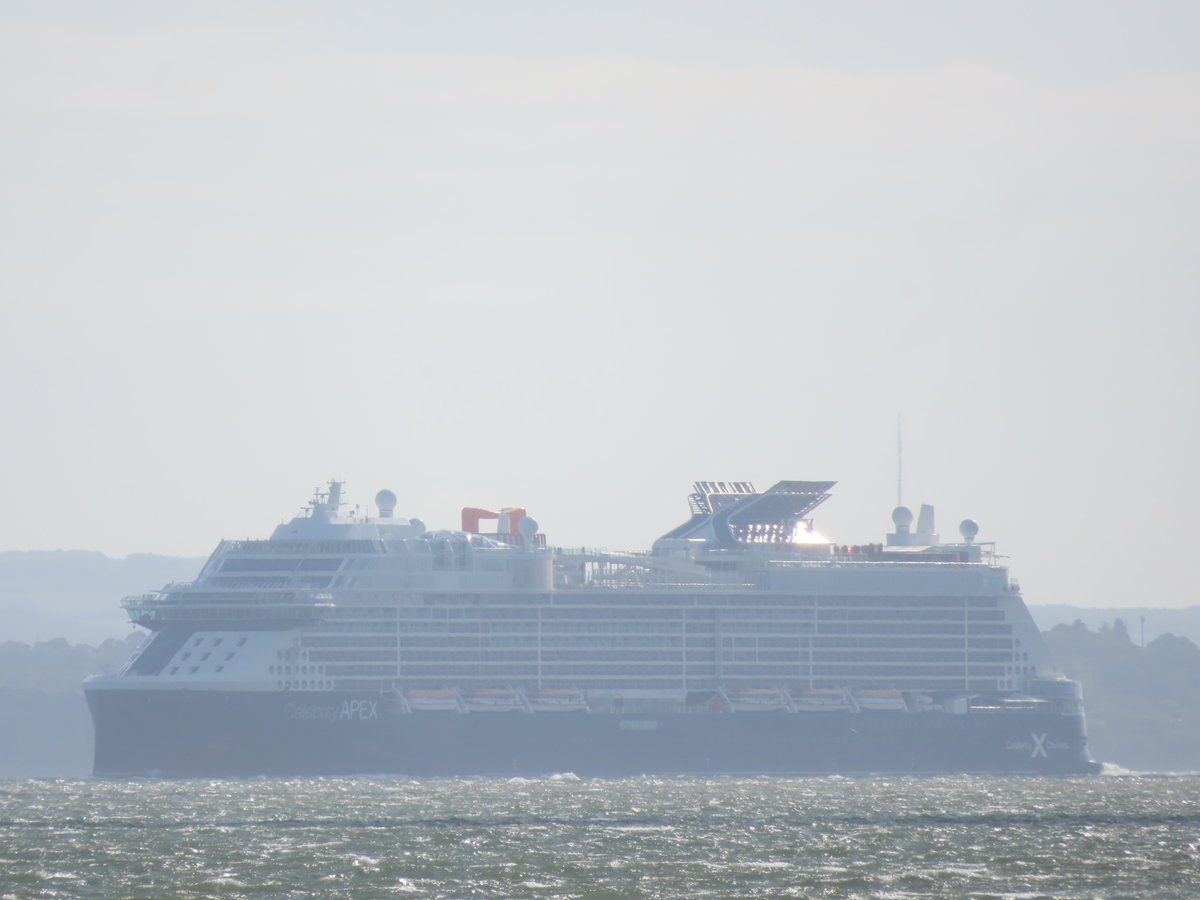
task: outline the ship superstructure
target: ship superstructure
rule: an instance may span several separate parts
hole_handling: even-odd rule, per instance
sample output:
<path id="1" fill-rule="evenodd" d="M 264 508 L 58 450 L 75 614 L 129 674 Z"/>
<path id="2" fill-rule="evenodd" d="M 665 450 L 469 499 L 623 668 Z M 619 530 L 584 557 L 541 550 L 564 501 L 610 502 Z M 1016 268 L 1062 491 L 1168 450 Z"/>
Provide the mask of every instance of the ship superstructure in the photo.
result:
<path id="1" fill-rule="evenodd" d="M 828 496 L 834 482 L 783 481 L 762 492 L 744 482 L 696 482 L 687 519 L 640 554 L 551 548 L 526 510 L 465 508 L 459 530 L 429 530 L 421 520 L 396 517 L 393 492 L 378 492 L 378 516 L 342 515 L 342 483 L 334 482 L 266 541 L 222 541 L 194 581 L 124 601 L 133 621 L 150 629 L 150 638 L 120 674 L 92 679 L 85 686 L 97 725 L 97 773 L 223 774 L 394 771 L 415 774 L 562 771 L 601 774 L 704 771 L 1090 771 L 1078 686 L 1059 673 L 1008 572 L 966 519 L 959 543 L 939 543 L 929 506 L 917 520 L 901 506 L 885 543 L 837 546 L 816 531 L 811 514 Z"/>

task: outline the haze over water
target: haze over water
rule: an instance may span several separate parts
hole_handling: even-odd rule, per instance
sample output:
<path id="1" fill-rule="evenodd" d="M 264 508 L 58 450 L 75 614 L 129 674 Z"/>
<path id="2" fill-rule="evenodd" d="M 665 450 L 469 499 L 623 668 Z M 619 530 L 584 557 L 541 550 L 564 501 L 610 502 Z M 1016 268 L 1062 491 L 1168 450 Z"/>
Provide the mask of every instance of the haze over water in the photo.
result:
<path id="1" fill-rule="evenodd" d="M 795 896 L 1162 897 L 1200 894 L 1200 776 L 1123 776 L 1069 779 L 953 777 L 939 778 L 794 779 L 768 778 L 583 780 L 565 774 L 544 779 L 413 780 L 394 778 L 221 781 L 0 781 L 0 896 L 303 896 L 556 897 Z"/>
<path id="2" fill-rule="evenodd" d="M 399 495 L 397 512 L 448 529 L 463 506 L 528 508 L 556 545 L 639 550 L 684 520 L 692 480 L 837 480 L 817 529 L 842 544 L 880 541 L 897 498 L 896 415 L 904 416 L 904 501 L 936 504 L 943 537 L 968 515 L 1013 563 L 1029 601 L 1103 607 L 1193 605 L 1194 510 L 1200 507 L 1200 422 L 1185 399 L 1200 380 L 1197 228 L 1200 224 L 1200 4 L 1183 1 L 856 4 L 681 2 L 419 4 L 363 0 L 349 17 L 311 0 L 191 3 L 9 1 L 0 5 L 0 329 L 12 338 L 0 358 L 5 395 L 0 551 L 68 549 L 205 556 L 219 538 L 264 537 L 327 477 L 347 478 L 350 508 L 387 486 Z"/>

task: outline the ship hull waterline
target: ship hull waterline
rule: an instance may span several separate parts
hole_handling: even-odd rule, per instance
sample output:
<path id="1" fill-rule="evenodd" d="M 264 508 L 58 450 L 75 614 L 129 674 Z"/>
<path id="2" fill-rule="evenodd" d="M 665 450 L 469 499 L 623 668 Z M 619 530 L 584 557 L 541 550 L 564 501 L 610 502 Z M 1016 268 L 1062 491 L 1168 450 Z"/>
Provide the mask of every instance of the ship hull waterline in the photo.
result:
<path id="1" fill-rule="evenodd" d="M 1010 773 L 1015 774 L 1093 774 L 1100 768 L 1088 757 L 1082 717 L 1037 711 L 967 712 L 681 712 L 659 713 L 609 712 L 402 712 L 387 695 L 358 692 L 309 692 L 95 690 L 86 692 L 95 725 L 94 773 L 98 776 L 224 777 L 395 774 L 414 776 L 535 776 L 570 772 L 585 778 L 653 775 Z"/>

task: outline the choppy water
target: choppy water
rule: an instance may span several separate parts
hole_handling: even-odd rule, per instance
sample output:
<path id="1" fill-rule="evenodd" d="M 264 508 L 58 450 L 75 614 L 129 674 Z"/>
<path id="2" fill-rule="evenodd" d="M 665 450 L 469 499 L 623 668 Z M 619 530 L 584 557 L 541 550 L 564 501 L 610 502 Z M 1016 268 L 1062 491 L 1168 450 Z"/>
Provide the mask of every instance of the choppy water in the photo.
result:
<path id="1" fill-rule="evenodd" d="M 580 780 L 568 775 L 543 779 L 412 780 L 391 778 L 213 781 L 0 781 L 0 895 L 17 897 L 312 896 L 560 897 L 999 896 L 1011 897 L 1200 896 L 1200 776 L 1079 778 L 656 779 Z"/>

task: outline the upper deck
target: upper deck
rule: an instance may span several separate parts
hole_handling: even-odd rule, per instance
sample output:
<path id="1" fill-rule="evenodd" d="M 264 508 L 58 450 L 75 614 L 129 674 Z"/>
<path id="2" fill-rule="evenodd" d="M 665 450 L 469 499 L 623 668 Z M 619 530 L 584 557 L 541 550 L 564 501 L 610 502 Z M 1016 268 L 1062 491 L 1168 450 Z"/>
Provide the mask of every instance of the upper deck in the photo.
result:
<path id="1" fill-rule="evenodd" d="M 331 490 L 266 540 L 223 541 L 193 582 L 125 601 L 131 618 L 162 635 L 161 652 L 141 668 L 159 671 L 165 683 L 221 684 L 237 672 L 221 658 L 199 659 L 223 635 L 238 634 L 255 648 L 264 641 L 258 673 L 275 689 L 472 686 L 670 692 L 726 687 L 769 688 L 776 685 L 970 691 L 1011 690 L 1055 670 L 1036 627 L 989 545 L 976 543 L 973 523 L 964 523 L 961 543 L 941 544 L 934 529 L 932 508 L 924 508 L 914 531 L 908 510 L 894 511 L 895 531 L 879 543 L 838 545 L 816 530 L 810 513 L 827 495 L 832 482 L 783 482 L 760 494 L 747 482 L 701 482 L 689 502 L 690 517 L 641 554 L 550 547 L 525 509 L 465 509 L 460 530 L 430 530 L 418 519 L 399 520 L 385 503 L 378 517 L 339 514 L 340 491 Z M 490 520 L 497 531 L 480 533 Z"/>
<path id="2" fill-rule="evenodd" d="M 551 547 L 523 508 L 463 509 L 461 530 L 429 530 L 420 519 L 394 516 L 395 497 L 389 490 L 378 493 L 379 516 L 341 513 L 341 483 L 331 482 L 297 517 L 275 529 L 269 540 L 222 541 L 193 583 L 169 585 L 160 592 L 127 599 L 125 604 L 134 621 L 152 628 L 171 621 L 244 619 L 285 628 L 308 622 L 331 606 L 368 602 L 405 603 L 433 594 L 542 595 L 560 591 L 597 592 L 597 599 L 617 591 L 654 592 L 784 592 L 813 595 L 919 595 L 994 596 L 1015 590 L 988 544 L 975 543 L 975 523 L 963 522 L 963 542 L 942 545 L 933 527 L 933 509 L 924 506 L 916 532 L 909 530 L 913 515 L 901 507 L 892 513 L 896 531 L 879 543 L 837 545 L 816 530 L 810 513 L 827 498 L 834 482 L 781 481 L 763 493 L 744 482 L 697 482 L 689 501 L 690 517 L 641 553 Z M 481 522 L 495 520 L 497 531 L 481 534 Z"/>

